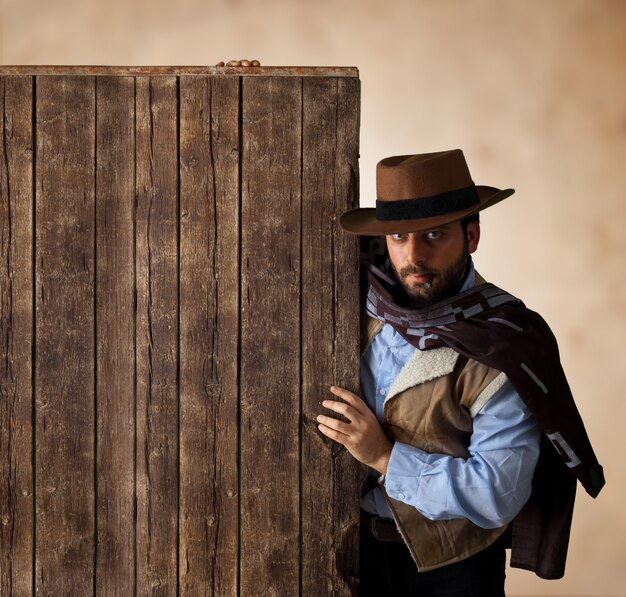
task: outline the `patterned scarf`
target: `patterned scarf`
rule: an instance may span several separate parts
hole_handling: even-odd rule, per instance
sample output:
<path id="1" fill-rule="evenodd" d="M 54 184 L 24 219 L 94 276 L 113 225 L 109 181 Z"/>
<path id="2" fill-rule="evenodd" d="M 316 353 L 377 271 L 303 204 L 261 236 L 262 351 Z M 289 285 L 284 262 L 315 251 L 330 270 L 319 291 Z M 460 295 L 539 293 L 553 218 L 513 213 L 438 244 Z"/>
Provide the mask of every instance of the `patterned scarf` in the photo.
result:
<path id="1" fill-rule="evenodd" d="M 387 260 L 379 266 L 369 263 L 366 268 L 368 281 L 365 309 L 368 315 L 388 323 L 410 343 L 420 350 L 446 346 L 461 354 L 505 373 L 567 465 L 581 482 L 589 494 L 595 498 L 604 484 L 602 469 L 595 456 L 562 368 L 556 339 L 547 324 L 539 314 L 526 308 L 520 300 L 492 284 L 486 283 L 425 307 L 414 307 L 396 278 Z"/>

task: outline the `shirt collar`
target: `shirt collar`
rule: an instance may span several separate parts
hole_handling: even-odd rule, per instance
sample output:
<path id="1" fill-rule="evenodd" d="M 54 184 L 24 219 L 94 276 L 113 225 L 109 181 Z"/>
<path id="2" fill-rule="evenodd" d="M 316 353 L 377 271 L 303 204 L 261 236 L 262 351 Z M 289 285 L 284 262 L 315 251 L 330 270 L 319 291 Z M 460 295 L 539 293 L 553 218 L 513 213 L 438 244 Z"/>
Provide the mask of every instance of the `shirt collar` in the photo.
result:
<path id="1" fill-rule="evenodd" d="M 475 270 L 472 259 L 470 259 L 464 281 L 458 293 L 468 290 L 474 286 L 475 282 Z"/>

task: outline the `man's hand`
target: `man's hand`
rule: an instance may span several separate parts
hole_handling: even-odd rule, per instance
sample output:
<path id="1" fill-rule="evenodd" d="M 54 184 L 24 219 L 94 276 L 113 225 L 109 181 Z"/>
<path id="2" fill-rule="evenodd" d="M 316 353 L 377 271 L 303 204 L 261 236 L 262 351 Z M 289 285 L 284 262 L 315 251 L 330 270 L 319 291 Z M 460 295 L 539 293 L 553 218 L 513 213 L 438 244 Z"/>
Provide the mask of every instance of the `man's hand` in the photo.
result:
<path id="1" fill-rule="evenodd" d="M 216 64 L 217 67 L 222 67 L 226 66 L 231 67 L 253 67 L 260 66 L 260 62 L 257 60 L 250 60 L 244 59 L 242 60 L 231 60 L 226 63 L 225 64 L 223 60 Z"/>
<path id="2" fill-rule="evenodd" d="M 361 462 L 385 475 L 391 453 L 392 444 L 385 434 L 376 417 L 364 401 L 352 392 L 332 385 L 329 391 L 346 401 L 326 400 L 322 402 L 323 406 L 346 417 L 350 422 L 344 422 L 332 417 L 321 415 L 317 417 L 319 430 L 328 437 L 345 446 L 352 455 Z"/>

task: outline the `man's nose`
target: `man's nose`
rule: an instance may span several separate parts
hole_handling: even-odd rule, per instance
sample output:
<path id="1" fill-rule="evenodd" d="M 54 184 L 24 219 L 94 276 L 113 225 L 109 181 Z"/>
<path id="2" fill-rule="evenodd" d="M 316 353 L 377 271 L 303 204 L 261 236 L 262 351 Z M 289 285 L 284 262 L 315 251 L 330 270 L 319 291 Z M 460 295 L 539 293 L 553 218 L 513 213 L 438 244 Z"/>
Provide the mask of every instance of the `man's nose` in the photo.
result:
<path id="1" fill-rule="evenodd" d="M 406 257 L 409 264 L 414 265 L 418 265 L 428 260 L 428 248 L 424 242 L 418 237 L 410 234 L 407 245 L 407 253 Z"/>

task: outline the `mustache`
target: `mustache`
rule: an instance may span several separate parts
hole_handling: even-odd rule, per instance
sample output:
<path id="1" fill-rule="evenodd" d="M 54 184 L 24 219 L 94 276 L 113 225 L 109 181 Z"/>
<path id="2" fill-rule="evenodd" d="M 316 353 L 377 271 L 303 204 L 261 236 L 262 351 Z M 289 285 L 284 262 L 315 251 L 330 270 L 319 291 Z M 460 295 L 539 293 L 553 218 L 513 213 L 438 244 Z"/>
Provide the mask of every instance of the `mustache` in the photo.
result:
<path id="1" fill-rule="evenodd" d="M 402 277 L 412 274 L 419 275 L 429 275 L 435 272 L 416 266 L 405 266 L 399 271 L 399 275 Z"/>

